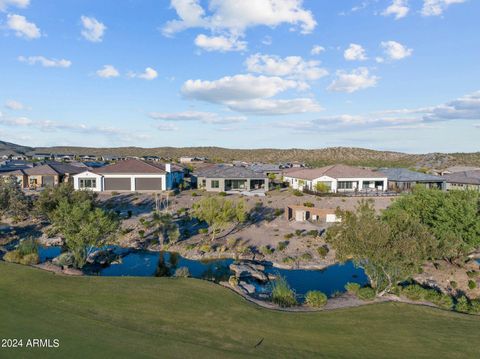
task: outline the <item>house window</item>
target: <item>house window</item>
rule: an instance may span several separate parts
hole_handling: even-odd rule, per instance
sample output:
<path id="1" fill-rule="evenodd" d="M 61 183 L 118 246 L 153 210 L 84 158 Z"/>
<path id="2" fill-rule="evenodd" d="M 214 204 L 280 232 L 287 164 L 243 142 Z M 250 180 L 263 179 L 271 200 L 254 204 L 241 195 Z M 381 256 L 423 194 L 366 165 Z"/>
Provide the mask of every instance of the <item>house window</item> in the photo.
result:
<path id="1" fill-rule="evenodd" d="M 38 182 L 37 183 L 37 178 L 30 178 L 29 181 L 29 185 L 32 186 L 36 186 Z"/>
<path id="2" fill-rule="evenodd" d="M 206 181 L 204 178 L 202 181 L 202 188 L 205 188 L 206 186 Z"/>
<path id="3" fill-rule="evenodd" d="M 351 181 L 339 181 L 338 184 L 338 189 L 353 189 L 353 182 Z"/>
<path id="4" fill-rule="evenodd" d="M 84 178 L 86 179 L 79 179 L 79 187 L 83 189 L 89 189 L 96 188 L 96 179 L 90 179 Z"/>
<path id="5" fill-rule="evenodd" d="M 211 180 L 211 188 L 216 189 L 218 189 L 220 186 L 219 180 Z"/>

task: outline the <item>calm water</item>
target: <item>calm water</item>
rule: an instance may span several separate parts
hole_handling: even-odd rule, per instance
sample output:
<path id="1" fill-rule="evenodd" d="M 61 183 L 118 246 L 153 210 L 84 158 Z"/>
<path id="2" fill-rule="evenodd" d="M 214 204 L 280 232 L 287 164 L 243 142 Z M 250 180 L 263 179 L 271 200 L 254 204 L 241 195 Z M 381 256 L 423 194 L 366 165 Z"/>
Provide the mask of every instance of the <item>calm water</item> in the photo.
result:
<path id="1" fill-rule="evenodd" d="M 228 259 L 209 261 L 189 260 L 175 253 L 139 251 L 128 254 L 121 259 L 118 264 L 112 264 L 107 267 L 99 269 L 95 274 L 102 276 L 173 276 L 177 268 L 187 267 L 191 277 L 216 281 L 227 281 L 231 273 L 229 266 L 234 259 Z M 349 282 L 354 282 L 364 285 L 368 283 L 368 279 L 362 268 L 356 268 L 351 261 L 344 264 L 337 264 L 322 270 L 314 270 L 280 269 L 272 267 L 266 267 L 266 273 L 283 276 L 301 299 L 309 290 L 319 290 L 330 296 L 338 292 L 345 292 L 344 285 Z M 39 253 L 41 262 L 49 260 L 59 255 L 61 251 L 61 247 L 39 247 Z M 268 286 L 262 285 L 255 285 L 259 292 L 268 291 Z M 122 252 L 121 248 L 117 252 Z"/>

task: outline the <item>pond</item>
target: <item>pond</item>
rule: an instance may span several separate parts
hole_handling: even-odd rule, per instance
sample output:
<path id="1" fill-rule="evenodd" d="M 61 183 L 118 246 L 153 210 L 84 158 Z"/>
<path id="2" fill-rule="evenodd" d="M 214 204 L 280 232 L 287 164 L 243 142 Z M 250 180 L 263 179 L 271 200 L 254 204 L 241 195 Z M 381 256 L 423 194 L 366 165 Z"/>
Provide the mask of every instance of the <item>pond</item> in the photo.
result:
<path id="1" fill-rule="evenodd" d="M 233 259 L 224 259 L 205 261 L 187 259 L 176 253 L 166 252 L 134 251 L 127 254 L 117 261 L 106 267 L 86 270 L 88 275 L 111 276 L 173 276 L 178 268 L 187 267 L 192 278 L 204 279 L 217 282 L 222 281 L 227 281 L 231 274 L 229 267 L 234 261 Z M 347 262 L 343 264 L 336 264 L 321 270 L 281 269 L 270 266 L 266 266 L 266 273 L 284 277 L 300 299 L 310 290 L 320 290 L 330 297 L 339 292 L 344 292 L 345 283 L 354 282 L 363 285 L 368 284 L 368 278 L 362 268 L 356 268 L 352 262 Z M 39 255 L 42 263 L 59 255 L 61 251 L 61 247 L 39 247 Z M 269 286 L 254 282 L 257 292 L 269 292 Z M 126 249 L 114 248 L 116 253 L 121 254 Z"/>

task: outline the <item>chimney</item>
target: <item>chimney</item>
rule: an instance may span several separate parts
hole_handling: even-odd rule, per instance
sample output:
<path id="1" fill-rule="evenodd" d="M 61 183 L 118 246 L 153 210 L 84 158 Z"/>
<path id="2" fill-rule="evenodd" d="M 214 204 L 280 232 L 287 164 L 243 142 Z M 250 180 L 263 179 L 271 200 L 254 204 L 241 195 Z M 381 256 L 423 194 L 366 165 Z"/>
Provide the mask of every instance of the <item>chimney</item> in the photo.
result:
<path id="1" fill-rule="evenodd" d="M 168 173 L 172 172 L 171 171 L 171 165 L 170 163 L 166 163 L 165 166 L 165 171 Z"/>

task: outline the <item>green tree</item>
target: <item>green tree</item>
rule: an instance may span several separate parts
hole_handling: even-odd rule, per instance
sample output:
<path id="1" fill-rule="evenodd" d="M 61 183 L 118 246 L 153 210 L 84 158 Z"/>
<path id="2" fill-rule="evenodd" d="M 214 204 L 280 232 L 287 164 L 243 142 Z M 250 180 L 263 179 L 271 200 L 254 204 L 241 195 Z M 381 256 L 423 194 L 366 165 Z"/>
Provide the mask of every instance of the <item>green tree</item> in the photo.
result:
<path id="1" fill-rule="evenodd" d="M 315 190 L 320 193 L 326 193 L 330 192 L 331 188 L 330 186 L 323 182 L 317 182 L 315 185 Z"/>
<path id="2" fill-rule="evenodd" d="M 338 211 L 337 215 L 342 220 L 327 231 L 327 241 L 336 251 L 337 258 L 342 261 L 353 260 L 356 265 L 362 267 L 370 279 L 372 286 L 380 297 L 400 281 L 405 280 L 414 273 L 427 257 L 434 244 L 433 238 L 427 227 L 423 225 L 416 219 L 404 213 L 402 216 L 392 218 L 388 221 L 380 219 L 376 214 L 372 201 L 361 201 L 354 212 L 350 211 Z"/>
<path id="3" fill-rule="evenodd" d="M 0 179 L 0 217 L 5 216 L 13 217 L 16 219 L 25 218 L 28 214 L 31 207 L 31 200 L 23 191 L 20 184 L 14 176 L 2 176 Z"/>
<path id="4" fill-rule="evenodd" d="M 76 203 L 88 200 L 94 202 L 96 197 L 96 193 L 89 191 L 75 191 L 73 185 L 69 183 L 62 183 L 58 186 L 45 188 L 40 194 L 35 203 L 35 212 L 38 217 L 45 218 L 52 221 L 52 216 L 61 201 L 66 200 L 70 203 Z"/>
<path id="5" fill-rule="evenodd" d="M 153 219 L 148 224 L 155 226 L 159 237 L 159 241 L 162 245 L 168 241 L 172 242 L 172 243 L 176 242 L 180 238 L 180 234 L 178 226 L 173 220 L 173 216 L 169 213 L 155 212 L 153 215 Z"/>
<path id="6" fill-rule="evenodd" d="M 247 218 L 247 213 L 245 207 L 245 203 L 241 201 L 237 203 L 227 199 L 215 197 L 208 197 L 199 201 L 193 205 L 193 216 L 198 219 L 207 223 L 211 230 L 211 240 L 214 240 L 216 234 L 234 222 L 241 223 L 245 222 Z"/>
<path id="7" fill-rule="evenodd" d="M 61 199 L 52 216 L 54 227 L 64 236 L 66 244 L 69 250 L 73 255 L 76 268 L 83 268 L 89 255 L 97 248 L 105 246 L 109 241 L 111 237 L 118 229 L 118 221 L 114 215 L 99 208 L 95 208 L 91 201 L 87 200 L 76 203 L 71 203 L 66 199 Z"/>
<path id="8" fill-rule="evenodd" d="M 480 193 L 473 191 L 453 191 L 445 192 L 433 189 L 428 189 L 419 186 L 414 188 L 412 194 L 403 196 L 384 211 L 384 219 L 389 220 L 400 215 L 404 212 L 413 217 L 418 218 L 419 222 L 427 226 L 434 236 L 437 242 L 437 251 L 434 255 L 438 258 L 442 258 L 452 262 L 465 257 L 480 246 Z"/>

